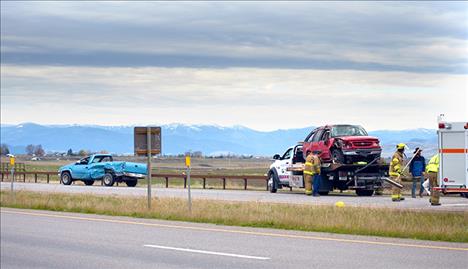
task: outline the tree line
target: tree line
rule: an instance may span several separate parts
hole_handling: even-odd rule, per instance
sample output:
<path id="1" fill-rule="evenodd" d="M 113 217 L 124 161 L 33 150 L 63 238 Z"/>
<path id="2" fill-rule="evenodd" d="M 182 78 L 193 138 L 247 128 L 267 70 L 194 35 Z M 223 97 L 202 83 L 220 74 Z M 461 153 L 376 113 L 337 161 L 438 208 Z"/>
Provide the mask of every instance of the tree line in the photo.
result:
<path id="1" fill-rule="evenodd" d="M 25 147 L 25 151 L 26 155 L 33 156 L 42 157 L 46 155 L 46 151 L 41 144 L 38 145 L 30 144 Z M 95 152 L 93 152 L 89 150 L 82 149 L 76 152 L 74 152 L 71 148 L 65 153 L 67 154 L 61 153 L 61 155 L 72 156 L 86 156 Z M 0 155 L 6 155 L 11 153 L 10 147 L 6 144 L 2 143 L 0 146 Z M 109 152 L 105 150 L 102 150 L 98 153 L 106 154 Z M 57 154 L 53 154 L 51 155 L 55 155 Z"/>

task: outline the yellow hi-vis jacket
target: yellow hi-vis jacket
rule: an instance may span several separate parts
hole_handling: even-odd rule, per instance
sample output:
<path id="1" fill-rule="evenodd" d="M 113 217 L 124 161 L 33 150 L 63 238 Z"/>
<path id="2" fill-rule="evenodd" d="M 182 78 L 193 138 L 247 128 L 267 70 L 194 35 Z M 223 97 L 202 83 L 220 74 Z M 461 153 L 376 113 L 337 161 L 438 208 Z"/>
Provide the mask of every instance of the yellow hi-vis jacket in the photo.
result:
<path id="1" fill-rule="evenodd" d="M 426 167 L 426 172 L 430 172 L 437 173 L 439 169 L 439 154 L 437 154 L 432 157 L 431 158 L 429 162 Z"/>
<path id="2" fill-rule="evenodd" d="M 390 163 L 389 170 L 389 175 L 392 176 L 396 177 L 400 176 L 402 172 L 403 160 L 403 153 L 396 151 L 394 154 Z"/>
<path id="3" fill-rule="evenodd" d="M 314 174 L 318 174 L 318 176 L 321 172 L 321 162 L 320 158 L 316 155 L 313 155 L 312 161 Z"/>
<path id="4" fill-rule="evenodd" d="M 313 164 L 313 156 L 314 155 L 310 154 L 306 156 L 304 171 L 304 175 L 309 175 L 313 176 L 314 175 Z"/>

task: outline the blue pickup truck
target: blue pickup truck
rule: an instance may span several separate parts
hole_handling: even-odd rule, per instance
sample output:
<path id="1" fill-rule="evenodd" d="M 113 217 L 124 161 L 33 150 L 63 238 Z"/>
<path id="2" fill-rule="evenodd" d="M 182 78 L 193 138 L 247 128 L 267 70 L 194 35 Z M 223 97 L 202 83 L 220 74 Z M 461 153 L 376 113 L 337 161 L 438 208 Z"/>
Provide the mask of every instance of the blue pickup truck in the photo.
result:
<path id="1" fill-rule="evenodd" d="M 64 185 L 69 185 L 74 181 L 81 180 L 87 185 L 93 185 L 96 180 L 102 180 L 105 186 L 113 186 L 115 182 L 125 182 L 130 187 L 136 186 L 138 179 L 141 179 L 145 177 L 147 173 L 147 165 L 138 163 L 126 162 L 114 162 L 112 156 L 108 154 L 95 154 L 82 159 L 73 164 L 66 165 L 59 168 L 59 174 L 61 181 Z"/>

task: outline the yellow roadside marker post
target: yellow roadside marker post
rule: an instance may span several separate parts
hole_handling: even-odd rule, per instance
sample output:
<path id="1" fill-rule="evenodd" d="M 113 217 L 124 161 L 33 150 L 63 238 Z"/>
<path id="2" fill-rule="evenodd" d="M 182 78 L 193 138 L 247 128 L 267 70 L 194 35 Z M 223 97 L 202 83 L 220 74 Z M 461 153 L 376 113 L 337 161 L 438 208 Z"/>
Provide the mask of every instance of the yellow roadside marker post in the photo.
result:
<path id="1" fill-rule="evenodd" d="M 185 157 L 185 163 L 187 171 L 186 173 L 187 177 L 188 191 L 188 205 L 189 211 L 191 214 L 192 209 L 191 192 L 191 179 L 190 181 L 191 159 L 190 154 L 187 154 Z"/>
<path id="2" fill-rule="evenodd" d="M 11 194 L 13 198 L 14 199 L 15 199 L 14 188 L 14 176 L 15 168 L 14 170 L 15 162 L 15 156 L 11 155 L 10 155 L 10 159 L 11 173 Z"/>

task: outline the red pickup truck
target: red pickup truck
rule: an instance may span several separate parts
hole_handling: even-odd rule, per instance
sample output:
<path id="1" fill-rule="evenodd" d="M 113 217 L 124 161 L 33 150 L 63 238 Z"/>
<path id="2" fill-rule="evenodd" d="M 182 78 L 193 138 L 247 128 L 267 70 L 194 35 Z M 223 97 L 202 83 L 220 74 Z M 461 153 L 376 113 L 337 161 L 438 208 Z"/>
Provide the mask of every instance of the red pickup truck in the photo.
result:
<path id="1" fill-rule="evenodd" d="M 320 157 L 323 162 L 339 163 L 344 164 L 351 164 L 359 162 L 369 162 L 380 157 L 382 149 L 379 144 L 378 138 L 369 136 L 363 127 L 356 125 L 327 125 L 314 129 L 305 139 L 303 145 L 303 152 L 305 156 L 308 151 L 320 151 Z"/>

